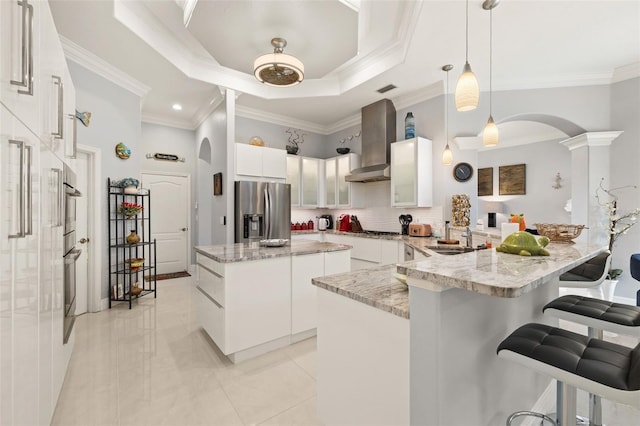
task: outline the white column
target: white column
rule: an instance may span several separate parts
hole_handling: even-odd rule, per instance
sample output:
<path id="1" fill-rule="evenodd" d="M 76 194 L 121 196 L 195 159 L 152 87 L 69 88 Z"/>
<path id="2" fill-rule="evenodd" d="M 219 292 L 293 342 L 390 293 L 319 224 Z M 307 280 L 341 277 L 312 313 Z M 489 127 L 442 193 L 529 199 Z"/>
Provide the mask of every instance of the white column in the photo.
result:
<path id="1" fill-rule="evenodd" d="M 619 131 L 610 131 L 606 132 L 588 132 L 560 142 L 571 151 L 571 162 L 572 223 L 577 225 L 584 224 L 588 227 L 577 240 L 597 244 L 608 244 L 608 236 L 606 229 L 608 223 L 607 214 L 596 198 L 596 193 L 604 177 L 604 188 L 610 188 L 610 144 L 623 132 Z M 608 201 L 608 197 L 600 198 Z M 602 190 L 600 194 L 605 195 Z"/>

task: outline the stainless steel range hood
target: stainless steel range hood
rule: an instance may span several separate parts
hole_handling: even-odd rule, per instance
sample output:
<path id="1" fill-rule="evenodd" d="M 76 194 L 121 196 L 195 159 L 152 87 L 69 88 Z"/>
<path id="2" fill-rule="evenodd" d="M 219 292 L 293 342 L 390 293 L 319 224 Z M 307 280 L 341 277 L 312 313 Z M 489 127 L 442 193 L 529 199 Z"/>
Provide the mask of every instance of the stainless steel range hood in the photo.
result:
<path id="1" fill-rule="evenodd" d="M 345 179 L 350 182 L 370 182 L 390 180 L 390 145 L 396 138 L 396 110 L 391 100 L 383 99 L 362 108 L 362 143 L 361 168 L 352 171 Z"/>

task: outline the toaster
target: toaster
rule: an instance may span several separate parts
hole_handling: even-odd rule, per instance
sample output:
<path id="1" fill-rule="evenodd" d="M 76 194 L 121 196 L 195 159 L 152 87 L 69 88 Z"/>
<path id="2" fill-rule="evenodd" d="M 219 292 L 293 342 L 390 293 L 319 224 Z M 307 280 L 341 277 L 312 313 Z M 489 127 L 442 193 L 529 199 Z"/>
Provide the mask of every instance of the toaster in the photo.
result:
<path id="1" fill-rule="evenodd" d="M 410 224 L 409 227 L 409 236 L 424 237 L 428 237 L 432 235 L 431 226 L 428 224 Z"/>

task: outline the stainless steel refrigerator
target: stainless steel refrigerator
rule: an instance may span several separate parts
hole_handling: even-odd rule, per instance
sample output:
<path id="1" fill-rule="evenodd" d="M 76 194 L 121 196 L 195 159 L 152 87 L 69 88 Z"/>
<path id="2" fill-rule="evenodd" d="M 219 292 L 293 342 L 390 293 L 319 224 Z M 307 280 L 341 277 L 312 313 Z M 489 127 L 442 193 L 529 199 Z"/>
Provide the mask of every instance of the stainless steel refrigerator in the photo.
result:
<path id="1" fill-rule="evenodd" d="M 290 239 L 291 235 L 290 227 L 291 209 L 291 191 L 290 184 L 263 182 L 235 181 L 235 243 L 255 242 L 265 239 Z"/>

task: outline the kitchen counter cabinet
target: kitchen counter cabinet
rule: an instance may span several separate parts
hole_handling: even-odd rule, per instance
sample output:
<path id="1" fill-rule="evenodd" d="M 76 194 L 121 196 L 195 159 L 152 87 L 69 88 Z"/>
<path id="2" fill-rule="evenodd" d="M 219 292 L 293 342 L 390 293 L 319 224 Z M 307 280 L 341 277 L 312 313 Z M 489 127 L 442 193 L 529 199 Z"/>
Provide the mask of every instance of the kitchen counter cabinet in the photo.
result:
<path id="1" fill-rule="evenodd" d="M 399 292 L 393 289 L 393 281 L 385 287 L 385 268 L 315 279 L 313 283 L 319 286 L 318 365 L 318 410 L 321 420 L 327 424 L 361 424 L 488 425 L 501 424 L 511 412 L 532 407 L 549 383 L 549 379 L 521 366 L 499 359 L 495 352 L 497 345 L 517 327 L 528 322 L 539 322 L 553 324 L 555 320 L 542 317 L 542 307 L 558 295 L 559 275 L 598 254 L 604 247 L 577 244 L 569 245 L 552 243 L 548 246 L 551 256 L 528 257 L 499 253 L 492 249 L 447 256 L 433 253 L 423 261 L 398 264 L 397 271 L 408 275 L 408 338 L 404 338 L 406 330 L 398 323 L 399 315 L 391 313 L 398 303 Z M 400 377 L 401 389 L 389 382 L 393 376 Z M 376 348 L 367 347 L 367 341 L 376 341 Z M 399 365 L 407 366 L 408 372 L 398 370 Z M 386 355 L 383 359 L 376 358 L 380 352 Z M 377 382 L 368 379 L 367 371 Z M 389 346 L 395 350 L 386 354 Z"/>
<path id="2" fill-rule="evenodd" d="M 197 275 L 196 286 L 194 294 L 198 321 L 223 353 L 235 363 L 314 335 L 316 326 L 316 287 L 312 285 L 311 278 L 350 270 L 349 246 L 304 240 L 291 242 L 291 246 L 276 248 L 268 248 L 247 244 L 240 244 L 200 247 L 196 247 Z"/>
<path id="3" fill-rule="evenodd" d="M 353 233 L 326 233 L 324 238 L 328 241 L 348 245 L 352 247 L 351 254 L 351 267 L 352 271 L 372 268 L 382 265 L 399 263 L 403 257 L 403 244 L 397 235 L 395 239 L 375 238 L 368 238 L 354 235 Z"/>

